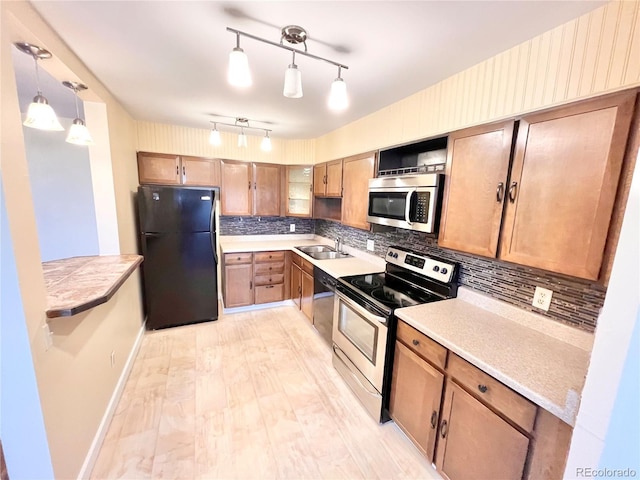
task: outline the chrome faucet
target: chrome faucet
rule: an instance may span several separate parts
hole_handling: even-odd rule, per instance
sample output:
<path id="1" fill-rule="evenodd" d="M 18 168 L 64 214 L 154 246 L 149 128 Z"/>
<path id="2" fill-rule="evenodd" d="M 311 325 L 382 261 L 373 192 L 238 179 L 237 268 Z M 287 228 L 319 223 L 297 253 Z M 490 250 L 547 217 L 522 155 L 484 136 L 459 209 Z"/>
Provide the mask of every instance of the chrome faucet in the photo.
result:
<path id="1" fill-rule="evenodd" d="M 334 242 L 334 246 L 336 251 L 339 253 L 343 252 L 342 251 L 342 239 L 339 237 L 337 237 Z"/>

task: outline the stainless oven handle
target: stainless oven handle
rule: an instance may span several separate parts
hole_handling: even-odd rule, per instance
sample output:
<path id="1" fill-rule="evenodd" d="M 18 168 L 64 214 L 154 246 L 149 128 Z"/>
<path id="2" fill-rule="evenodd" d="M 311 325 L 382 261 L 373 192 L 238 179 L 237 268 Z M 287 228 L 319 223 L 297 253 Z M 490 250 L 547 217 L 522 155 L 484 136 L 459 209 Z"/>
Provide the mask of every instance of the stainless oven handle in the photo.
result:
<path id="1" fill-rule="evenodd" d="M 417 193 L 417 188 L 413 189 L 407 193 L 405 211 L 405 221 L 410 225 L 414 224 L 411 221 L 410 217 L 411 199 L 413 194 Z"/>
<path id="2" fill-rule="evenodd" d="M 366 319 L 380 323 L 386 326 L 387 322 L 387 318 L 382 316 L 378 316 L 373 314 L 340 292 L 336 290 L 336 294 L 340 299 L 342 301 L 353 310 Z"/>
<path id="3" fill-rule="evenodd" d="M 363 389 L 369 394 L 373 396 L 379 397 L 380 393 L 373 389 L 368 384 L 369 382 L 365 380 L 364 382 L 361 380 L 356 372 L 358 372 L 356 368 L 349 360 L 343 352 L 334 344 L 332 347 L 334 352 L 336 356 L 343 364 L 352 376 Z M 352 366 L 348 365 L 351 364 Z"/>

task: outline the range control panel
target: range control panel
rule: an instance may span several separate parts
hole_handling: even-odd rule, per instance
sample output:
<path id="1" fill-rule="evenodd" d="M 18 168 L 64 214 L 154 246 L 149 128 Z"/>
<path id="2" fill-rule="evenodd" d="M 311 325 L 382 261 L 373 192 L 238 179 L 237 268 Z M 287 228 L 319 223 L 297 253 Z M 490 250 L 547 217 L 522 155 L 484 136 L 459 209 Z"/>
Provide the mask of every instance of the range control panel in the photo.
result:
<path id="1" fill-rule="evenodd" d="M 400 266 L 417 273 L 444 283 L 450 283 L 454 274 L 455 264 L 436 259 L 430 257 L 408 252 L 394 247 L 389 247 L 386 257 L 387 262 Z"/>

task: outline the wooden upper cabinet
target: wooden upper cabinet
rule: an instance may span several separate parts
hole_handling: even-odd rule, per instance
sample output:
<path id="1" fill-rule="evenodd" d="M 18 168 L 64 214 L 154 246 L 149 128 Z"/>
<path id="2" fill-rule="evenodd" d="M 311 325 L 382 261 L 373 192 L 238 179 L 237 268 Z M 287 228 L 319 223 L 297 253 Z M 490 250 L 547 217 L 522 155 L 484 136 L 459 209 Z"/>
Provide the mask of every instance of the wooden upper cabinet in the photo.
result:
<path id="1" fill-rule="evenodd" d="M 314 166 L 314 187 L 313 191 L 315 196 L 328 197 L 341 197 L 342 193 L 343 181 L 342 177 L 343 173 L 343 160 L 339 159 Z"/>
<path id="2" fill-rule="evenodd" d="M 281 203 L 280 200 L 280 192 L 281 166 L 272 164 L 253 163 L 253 186 L 254 192 L 253 199 L 254 205 L 253 214 L 259 216 L 279 216 Z"/>
<path id="3" fill-rule="evenodd" d="M 252 172 L 252 164 L 243 162 L 234 162 L 225 160 L 221 162 L 221 174 L 222 178 L 221 195 L 221 209 L 222 215 L 228 215 L 247 216 L 252 214 L 253 191 Z"/>
<path id="4" fill-rule="evenodd" d="M 313 167 L 309 165 L 291 165 L 286 167 L 285 204 L 286 216 L 311 217 L 312 211 Z"/>
<path id="5" fill-rule="evenodd" d="M 182 182 L 184 185 L 203 186 L 221 186 L 220 159 L 209 159 L 197 157 L 181 156 L 181 166 Z"/>
<path id="6" fill-rule="evenodd" d="M 345 186 L 342 196 L 342 223 L 356 228 L 369 230 L 370 226 L 366 219 L 368 210 L 368 187 L 369 179 L 373 178 L 374 173 L 376 153 L 372 152 L 343 159 L 342 170 L 342 180 Z"/>
<path id="7" fill-rule="evenodd" d="M 448 153 L 442 216 L 438 243 L 441 247 L 450 248 L 488 257 L 496 257 L 506 188 L 514 126 L 514 120 L 505 123 L 489 125 L 459 131 L 451 134 L 448 141 Z"/>
<path id="8" fill-rule="evenodd" d="M 180 157 L 176 155 L 172 155 L 138 152 L 138 171 L 140 184 L 180 185 L 181 181 L 180 162 Z"/>
<path id="9" fill-rule="evenodd" d="M 507 201 L 499 257 L 508 261 L 592 280 L 598 280 L 635 101 L 635 92 L 610 96 L 524 117 L 520 122 L 510 180 L 507 191 Z"/>

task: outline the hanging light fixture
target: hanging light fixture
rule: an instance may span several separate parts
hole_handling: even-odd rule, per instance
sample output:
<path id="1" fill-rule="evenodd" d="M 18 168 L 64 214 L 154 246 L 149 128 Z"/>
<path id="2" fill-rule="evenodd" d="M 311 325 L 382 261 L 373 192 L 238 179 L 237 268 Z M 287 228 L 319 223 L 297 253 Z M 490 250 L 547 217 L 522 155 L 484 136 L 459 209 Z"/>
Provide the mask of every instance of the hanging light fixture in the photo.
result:
<path id="1" fill-rule="evenodd" d="M 301 72 L 295 62 L 295 50 L 293 54 L 292 62 L 285 71 L 285 78 L 283 92 L 283 96 L 290 98 L 300 98 L 303 96 L 302 85 L 302 77 Z"/>
<path id="2" fill-rule="evenodd" d="M 228 79 L 229 83 L 235 87 L 244 88 L 251 86 L 252 82 L 251 73 L 249 68 L 248 59 L 242 48 L 240 48 L 240 34 L 237 34 L 237 38 L 236 47 L 230 52 L 229 56 Z"/>
<path id="3" fill-rule="evenodd" d="M 222 142 L 220 133 L 217 129 L 217 123 L 213 122 L 214 126 L 215 127 L 211 130 L 209 139 L 209 143 L 214 146 L 220 146 Z"/>
<path id="4" fill-rule="evenodd" d="M 349 67 L 340 63 L 309 53 L 306 46 L 307 34 L 305 29 L 296 25 L 289 25 L 282 28 L 280 43 L 275 42 L 241 31 L 229 27 L 225 30 L 236 34 L 236 46 L 230 54 L 229 71 L 229 80 L 232 85 L 239 86 L 246 86 L 237 81 L 232 81 L 232 69 L 240 71 L 240 64 L 248 73 L 248 59 L 239 45 L 241 35 L 267 44 L 293 52 L 293 60 L 286 70 L 283 91 L 284 96 L 290 98 L 301 98 L 303 94 L 301 73 L 295 62 L 295 55 L 299 54 L 307 57 L 326 62 L 338 67 L 338 77 L 332 82 L 329 100 L 329 108 L 335 111 L 345 110 L 349 105 L 347 94 L 346 84 L 341 75 L 341 69 L 348 69 Z M 293 45 L 303 43 L 304 51 L 285 45 L 284 41 Z M 230 56 L 239 53 L 237 59 Z"/>
<path id="5" fill-rule="evenodd" d="M 236 117 L 234 123 L 215 122 L 211 121 L 215 127 L 211 131 L 209 139 L 210 144 L 214 146 L 220 146 L 222 143 L 220 132 L 217 128 L 218 125 L 222 125 L 226 127 L 240 128 L 240 133 L 238 134 L 237 145 L 240 148 L 246 148 L 248 145 L 248 137 L 244 129 L 255 130 L 260 130 L 266 133 L 262 139 L 261 144 L 261 150 L 269 153 L 272 149 L 272 143 L 269 134 L 272 130 L 264 128 L 250 126 L 249 119 L 242 117 Z"/>
<path id="6" fill-rule="evenodd" d="M 79 145 L 94 145 L 94 142 L 84 122 L 80 117 L 78 105 L 78 91 L 82 91 L 87 89 L 86 85 L 77 82 L 63 81 L 62 85 L 74 91 L 74 95 L 76 112 L 76 116 L 69 130 L 66 140 L 69 143 Z"/>
<path id="7" fill-rule="evenodd" d="M 32 102 L 28 107 L 27 116 L 23 124 L 25 126 L 42 130 L 55 131 L 63 131 L 64 129 L 58 120 L 53 108 L 49 105 L 48 100 L 42 94 L 40 87 L 38 60 L 51 58 L 51 53 L 47 50 L 41 47 L 27 43 L 18 42 L 13 44 L 22 52 L 30 56 L 34 59 L 35 65 L 37 93 Z"/>
<path id="8" fill-rule="evenodd" d="M 336 111 L 340 111 L 345 110 L 348 106 L 349 102 L 348 101 L 347 89 L 346 84 L 341 77 L 341 68 L 342 67 L 338 66 L 338 77 L 332 82 L 328 102 L 328 106 L 331 110 Z"/>

